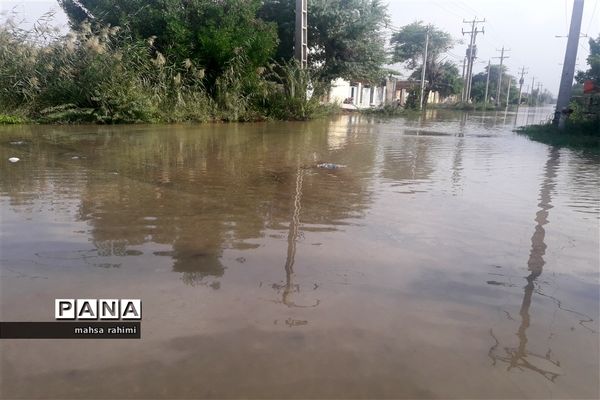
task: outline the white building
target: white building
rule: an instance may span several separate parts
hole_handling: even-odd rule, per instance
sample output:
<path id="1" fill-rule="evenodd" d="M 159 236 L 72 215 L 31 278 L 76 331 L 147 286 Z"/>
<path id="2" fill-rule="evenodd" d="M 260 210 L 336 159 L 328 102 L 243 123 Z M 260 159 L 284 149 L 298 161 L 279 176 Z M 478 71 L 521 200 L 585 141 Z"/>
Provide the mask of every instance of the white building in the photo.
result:
<path id="1" fill-rule="evenodd" d="M 386 103 L 386 96 L 387 92 L 386 85 L 378 85 L 364 84 L 360 82 L 350 82 L 339 78 L 332 82 L 328 98 L 329 103 L 336 103 L 340 104 L 342 108 L 349 109 L 362 109 L 381 106 Z"/>
<path id="2" fill-rule="evenodd" d="M 378 85 L 366 84 L 359 82 L 352 82 L 339 78 L 332 82 L 328 98 L 329 103 L 337 103 L 344 109 L 352 110 L 363 109 L 374 107 L 379 107 L 388 104 L 395 104 L 403 106 L 407 99 L 409 91 L 419 85 L 419 81 L 405 80 L 400 80 L 396 78 L 390 77 Z M 429 92 L 428 103 L 439 103 L 440 99 L 439 93 L 435 92 Z"/>

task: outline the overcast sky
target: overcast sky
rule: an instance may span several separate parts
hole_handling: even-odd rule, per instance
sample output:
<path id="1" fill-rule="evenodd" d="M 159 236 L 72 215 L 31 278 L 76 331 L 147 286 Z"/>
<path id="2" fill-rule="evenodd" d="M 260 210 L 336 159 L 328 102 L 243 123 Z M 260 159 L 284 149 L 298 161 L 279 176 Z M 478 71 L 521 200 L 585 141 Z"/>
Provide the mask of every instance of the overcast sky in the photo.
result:
<path id="1" fill-rule="evenodd" d="M 388 0 L 393 25 L 399 27 L 417 20 L 432 23 L 451 34 L 458 39 L 462 38 L 461 29 L 470 30 L 470 25 L 464 24 L 462 20 L 486 19 L 486 23 L 480 23 L 478 27 L 485 27 L 485 34 L 477 36 L 478 60 L 473 73 L 481 72 L 490 57 L 494 57 L 500 54 L 495 50 L 504 47 L 511 49 L 505 62 L 511 74 L 516 75 L 523 65 L 530 71 L 526 78 L 525 89 L 533 77 L 556 95 L 558 89 L 567 38 L 555 38 L 555 35 L 567 35 L 574 0 Z M 0 9 L 5 10 L 15 7 L 28 19 L 32 21 L 51 9 L 57 10 L 57 24 L 66 26 L 66 18 L 55 0 L 0 0 Z M 582 28 L 582 33 L 595 38 L 600 34 L 600 0 L 585 0 Z M 586 69 L 586 58 L 589 52 L 588 39 L 583 37 L 580 41 L 578 56 L 579 69 Z M 461 67 L 467 45 L 457 45 L 449 55 Z M 464 36 L 465 44 L 468 40 L 468 36 Z"/>

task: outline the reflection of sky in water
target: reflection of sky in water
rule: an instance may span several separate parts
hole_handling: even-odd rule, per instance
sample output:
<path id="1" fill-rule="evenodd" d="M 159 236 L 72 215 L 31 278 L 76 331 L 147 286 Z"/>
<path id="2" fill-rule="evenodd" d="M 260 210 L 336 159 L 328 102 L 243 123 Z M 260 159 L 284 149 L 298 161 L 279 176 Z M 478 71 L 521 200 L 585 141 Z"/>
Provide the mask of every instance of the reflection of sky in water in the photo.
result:
<path id="1" fill-rule="evenodd" d="M 145 309 L 145 344 L 131 352 L 131 372 L 123 371 L 125 381 L 137 379 L 134 368 L 151 377 L 153 361 L 180 357 L 169 343 L 184 343 L 192 357 L 205 339 L 237 350 L 218 360 L 208 354 L 215 367 L 229 370 L 244 363 L 242 353 L 259 361 L 251 368 L 268 372 L 263 389 L 251 388 L 241 374 L 233 373 L 233 384 L 213 382 L 214 396 L 249 394 L 289 397 L 291 392 L 276 388 L 275 375 L 301 395 L 359 392 L 374 384 L 383 396 L 424 397 L 426 392 L 441 397 L 548 397 L 548 381 L 557 397 L 596 397 L 598 365 L 598 226 L 600 207 L 598 155 L 549 148 L 512 133 L 516 114 L 499 112 L 462 114 L 430 109 L 425 118 L 383 119 L 353 115 L 306 123 L 100 127 L 2 127 L 0 159 L 18 155 L 20 163 L 0 165 L 2 319 L 44 320 L 49 316 L 38 304 L 50 304 L 55 297 L 142 297 Z M 48 382 L 63 378 L 73 366 L 59 363 L 51 373 L 42 362 L 33 362 L 34 370 L 13 372 L 7 394 L 38 374 L 28 393 L 67 393 Z M 73 362 L 81 371 L 80 383 L 91 373 L 109 374 L 110 367 L 122 362 L 122 355 L 101 344 L 104 354 L 80 353 Z M 368 366 L 347 377 L 365 386 L 351 384 L 341 376 L 324 391 L 310 392 L 310 385 L 293 386 L 293 376 L 317 382 L 332 372 L 325 365 L 342 369 L 367 362 Z M 26 363 L 34 350 L 53 359 L 59 350 L 56 346 L 33 345 L 27 352 L 18 344 L 10 344 L 1 362 Z M 282 330 L 282 338 L 272 341 L 272 352 L 294 358 L 298 367 L 287 375 L 277 362 L 254 353 Z M 162 381 L 167 398 L 182 396 L 180 377 Z M 517 117 L 517 125 L 543 118 L 545 111 L 524 110 Z M 207 369 L 185 357 L 177 362 L 202 376 Z M 310 377 L 308 355 L 319 358 L 321 353 L 328 361 L 310 368 L 320 375 Z M 407 378 L 396 385 L 388 371 L 401 371 Z M 321 161 L 346 165 L 337 169 L 316 168 Z M 295 343 L 302 351 L 293 357 L 285 343 Z M 35 293 L 35 301 L 20 303 L 24 293 Z M 469 387 L 457 384 L 467 377 L 477 378 Z M 96 370 L 87 363 L 94 355 L 101 369 Z M 156 370 L 168 374 L 171 368 L 162 362 Z M 154 350 L 138 354 L 152 342 Z M 456 362 L 464 366 L 457 377 Z"/>

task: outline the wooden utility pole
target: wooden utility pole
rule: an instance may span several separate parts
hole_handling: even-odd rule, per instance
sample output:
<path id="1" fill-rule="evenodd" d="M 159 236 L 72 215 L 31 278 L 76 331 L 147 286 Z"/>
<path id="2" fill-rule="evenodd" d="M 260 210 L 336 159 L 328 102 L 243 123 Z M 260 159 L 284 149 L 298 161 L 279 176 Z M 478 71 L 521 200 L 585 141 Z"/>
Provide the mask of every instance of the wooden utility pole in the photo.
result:
<path id="1" fill-rule="evenodd" d="M 483 23 L 487 20 L 479 20 L 475 17 L 473 20 L 469 21 L 463 20 L 463 23 L 471 24 L 471 31 L 467 32 L 462 30 L 463 37 L 466 34 L 470 34 L 470 43 L 467 52 L 468 65 L 467 66 L 467 75 L 465 95 L 465 101 L 468 102 L 470 101 L 471 93 L 472 77 L 473 69 L 473 64 L 476 57 L 476 44 L 475 46 L 476 38 L 478 33 L 486 33 L 483 27 L 480 31 L 475 24 L 479 23 Z"/>
<path id="2" fill-rule="evenodd" d="M 505 56 L 505 52 L 511 51 L 509 50 L 511 49 L 506 49 L 505 50 L 504 45 L 501 50 L 497 50 L 497 51 L 501 51 L 501 56 L 499 57 L 492 57 L 494 58 L 498 58 L 500 59 L 500 63 L 498 75 L 497 91 L 496 102 L 496 106 L 500 106 L 501 100 L 500 101 L 501 91 L 501 87 L 503 71 L 502 66 L 503 68 L 503 63 L 504 59 L 509 58 L 509 56 Z"/>
<path id="3" fill-rule="evenodd" d="M 296 0 L 296 8 L 295 31 L 295 57 L 303 69 L 307 67 L 307 54 L 308 50 L 307 41 L 307 0 Z"/>
<path id="4" fill-rule="evenodd" d="M 525 71 L 525 66 L 523 66 L 521 70 L 521 76 L 519 80 L 519 97 L 517 106 L 518 108 L 521 104 L 522 94 L 522 89 L 524 82 L 524 75 L 528 74 L 529 73 Z"/>
<path id="5" fill-rule="evenodd" d="M 529 104 L 532 106 L 534 106 L 533 98 L 533 94 L 535 81 L 535 77 L 534 76 L 532 77 L 531 90 L 529 96 Z"/>
<path id="6" fill-rule="evenodd" d="M 507 108 L 509 104 L 509 100 L 511 84 L 512 80 L 510 79 L 513 78 L 509 76 L 508 84 L 507 95 L 506 106 Z"/>
<path id="7" fill-rule="evenodd" d="M 423 62 L 422 69 L 421 86 L 420 107 L 421 111 L 423 109 L 424 99 L 425 78 L 426 70 L 426 65 L 428 53 L 429 34 L 429 30 L 427 28 L 426 32 L 425 45 L 424 49 Z"/>
<path id="8" fill-rule="evenodd" d="M 563 112 L 568 106 L 571 96 L 572 87 L 574 76 L 582 19 L 584 4 L 584 0 L 574 0 L 572 15 L 567 45 L 564 60 L 556 108 L 554 116 L 553 123 L 563 129 L 567 114 Z"/>
<path id="9" fill-rule="evenodd" d="M 488 68 L 486 81 L 486 85 L 484 101 L 484 105 L 487 105 L 488 99 L 489 80 L 490 76 L 491 64 L 491 60 L 489 60 L 488 63 Z"/>

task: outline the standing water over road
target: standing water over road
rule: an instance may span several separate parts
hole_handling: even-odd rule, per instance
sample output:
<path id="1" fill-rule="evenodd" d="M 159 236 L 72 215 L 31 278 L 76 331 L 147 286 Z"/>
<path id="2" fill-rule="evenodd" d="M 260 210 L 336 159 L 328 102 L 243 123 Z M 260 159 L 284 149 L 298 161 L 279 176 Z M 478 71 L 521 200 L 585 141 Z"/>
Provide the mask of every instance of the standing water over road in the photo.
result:
<path id="1" fill-rule="evenodd" d="M 55 298 L 142 298 L 144 310 L 141 340 L 4 340 L 0 345 L 1 396 L 5 398 L 236 398 L 240 397 L 281 398 L 599 398 L 599 278 L 600 159 L 599 154 L 552 148 L 512 133 L 514 125 L 537 122 L 550 110 L 524 110 L 518 117 L 513 113 L 451 113 L 432 110 L 424 118 L 379 120 L 351 114 L 314 122 L 148 126 L 21 126 L 0 128 L 0 281 L 1 319 L 5 321 L 53 321 Z M 322 162 L 346 165 L 336 169 L 316 168 Z"/>

